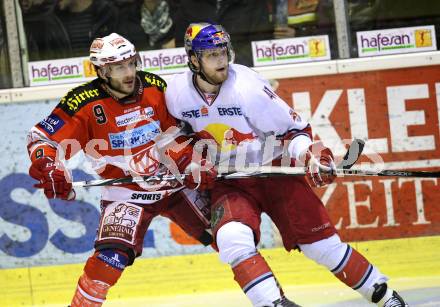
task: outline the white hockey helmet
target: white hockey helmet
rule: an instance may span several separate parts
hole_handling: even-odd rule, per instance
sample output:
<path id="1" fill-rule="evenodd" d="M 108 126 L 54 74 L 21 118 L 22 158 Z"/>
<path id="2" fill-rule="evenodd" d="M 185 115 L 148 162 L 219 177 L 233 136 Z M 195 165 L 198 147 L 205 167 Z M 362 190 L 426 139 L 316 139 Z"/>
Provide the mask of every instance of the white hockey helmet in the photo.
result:
<path id="1" fill-rule="evenodd" d="M 102 38 L 95 38 L 90 47 L 90 60 L 92 64 L 101 67 L 105 66 L 106 64 L 110 64 L 117 63 L 124 60 L 134 57 L 138 56 L 134 45 L 129 41 L 127 39 L 116 33 L 111 33 L 111 34 Z"/>

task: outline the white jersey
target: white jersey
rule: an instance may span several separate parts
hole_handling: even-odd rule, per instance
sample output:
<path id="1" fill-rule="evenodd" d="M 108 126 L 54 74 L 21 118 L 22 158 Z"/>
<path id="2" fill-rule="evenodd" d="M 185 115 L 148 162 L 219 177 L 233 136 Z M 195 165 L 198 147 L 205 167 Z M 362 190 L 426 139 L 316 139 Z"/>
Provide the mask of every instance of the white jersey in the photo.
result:
<path id="1" fill-rule="evenodd" d="M 192 72 L 175 75 L 169 83 L 166 93 L 166 101 L 169 112 L 176 118 L 188 124 L 199 138 L 214 140 L 219 149 L 216 156 L 218 162 L 228 161 L 228 165 L 236 164 L 245 159 L 245 165 L 265 164 L 280 156 L 283 150 L 282 146 L 272 146 L 273 140 L 294 139 L 301 139 L 301 150 L 311 144 L 311 133 L 310 126 L 274 92 L 269 83 L 252 70 L 244 66 L 236 64 L 230 64 L 228 79 L 222 84 L 219 92 L 216 97 L 208 97 L 195 86 Z"/>

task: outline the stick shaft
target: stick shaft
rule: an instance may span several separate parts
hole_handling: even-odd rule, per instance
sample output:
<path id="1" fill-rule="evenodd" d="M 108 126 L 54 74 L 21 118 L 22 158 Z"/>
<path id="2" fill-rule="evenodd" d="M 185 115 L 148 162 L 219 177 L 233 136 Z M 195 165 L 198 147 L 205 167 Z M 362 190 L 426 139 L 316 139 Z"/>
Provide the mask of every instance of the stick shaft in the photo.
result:
<path id="1" fill-rule="evenodd" d="M 218 179 L 240 179 L 254 177 L 296 176 L 304 176 L 306 173 L 306 169 L 302 167 L 285 167 L 263 166 L 261 167 L 242 169 L 232 173 L 223 173 L 218 175 Z M 432 178 L 440 178 L 440 171 L 419 171 L 397 170 L 387 170 L 379 171 L 352 169 L 341 169 L 339 168 L 333 171 L 338 177 L 351 176 L 380 176 L 403 177 Z M 177 176 L 171 175 L 167 175 L 165 176 L 143 177 L 131 177 L 115 179 L 92 180 L 90 181 L 74 182 L 72 187 L 83 187 L 98 186 L 115 185 L 127 183 L 145 182 L 152 181 L 177 181 Z M 180 174 L 182 180 L 185 176 L 185 174 Z"/>
<path id="2" fill-rule="evenodd" d="M 177 181 L 180 175 L 181 180 L 185 179 L 186 174 L 178 174 L 177 176 L 169 174 L 163 175 L 148 176 L 130 177 L 126 177 L 111 179 L 100 179 L 84 181 L 72 182 L 72 187 L 88 187 L 105 186 L 127 184 L 132 183 L 149 182 L 153 183 L 164 182 L 171 182 Z"/>
<path id="3" fill-rule="evenodd" d="M 406 177 L 413 177 L 434 178 L 440 178 L 440 171 L 419 171 L 397 170 L 385 170 L 378 172 L 366 171 L 360 170 L 346 170 L 347 174 L 344 173 L 344 175 L 349 175 L 372 176 L 383 176 Z M 352 174 L 348 174 L 349 172 L 350 171 L 354 171 L 354 173 Z"/>
<path id="4" fill-rule="evenodd" d="M 147 182 L 151 180 L 151 182 L 156 181 L 174 181 L 178 180 L 176 176 L 172 175 L 156 175 L 154 176 L 149 176 L 129 177 L 110 179 L 101 179 L 85 181 L 75 182 L 72 183 L 73 187 L 81 187 L 104 186 L 125 184 L 130 183 Z M 219 174 L 219 178 L 223 179 L 246 178 L 250 177 L 252 172 L 258 172 L 260 177 L 287 175 L 294 175 L 292 172 L 295 172 L 295 175 L 301 175 L 301 176 L 305 175 L 305 168 L 288 168 L 291 173 L 287 174 L 281 173 L 277 174 L 273 173 L 267 168 L 265 174 L 261 174 L 262 169 L 260 167 L 252 169 L 246 168 L 244 172 L 235 171 L 239 174 Z M 342 162 L 336 167 L 344 169 L 350 169 L 353 164 L 355 164 L 361 154 L 365 144 L 363 140 L 358 139 L 354 139 L 350 145 L 348 150 L 344 156 Z M 180 174 L 180 178 L 183 180 L 185 176 L 184 174 Z"/>
<path id="5" fill-rule="evenodd" d="M 262 167 L 248 170 L 250 171 L 242 172 L 237 172 L 225 174 L 221 174 L 221 178 L 228 179 L 234 179 L 254 177 L 283 176 L 304 176 L 306 172 L 305 168 L 299 167 L 285 167 L 263 166 Z M 339 168 L 334 170 L 335 174 L 339 177 L 348 176 L 382 176 L 407 177 L 440 178 L 440 171 L 418 171 L 396 170 L 391 170 L 375 171 L 371 170 L 349 169 L 343 169 Z M 330 169 L 323 169 L 329 173 Z"/>

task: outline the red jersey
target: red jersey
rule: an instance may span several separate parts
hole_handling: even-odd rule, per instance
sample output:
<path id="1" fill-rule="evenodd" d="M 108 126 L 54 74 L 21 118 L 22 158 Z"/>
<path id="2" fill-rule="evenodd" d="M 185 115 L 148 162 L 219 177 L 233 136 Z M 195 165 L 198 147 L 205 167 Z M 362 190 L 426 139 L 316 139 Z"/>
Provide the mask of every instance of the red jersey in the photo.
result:
<path id="1" fill-rule="evenodd" d="M 67 159 L 80 150 L 84 151 L 87 157 L 91 158 L 99 175 L 104 178 L 117 178 L 132 175 L 153 175 L 164 169 L 159 161 L 153 140 L 162 132 L 173 126 L 177 126 L 175 119 L 168 113 L 165 102 L 164 93 L 166 89 L 166 82 L 158 76 L 147 72 L 137 72 L 137 94 L 132 97 L 119 100 L 113 97 L 106 89 L 99 78 L 71 90 L 62 98 L 51 114 L 31 129 L 28 138 L 28 150 L 32 161 L 38 157 L 46 155 L 55 156 L 57 146 L 61 145 Z M 160 200 L 166 195 L 182 187 L 168 187 L 168 191 L 160 191 L 152 193 L 133 193 L 145 190 L 145 186 L 131 185 L 112 187 L 103 187 L 103 200 L 121 201 L 128 200 L 150 203 Z M 173 159 L 179 158 L 177 154 Z M 184 152 L 180 150 L 179 155 Z"/>

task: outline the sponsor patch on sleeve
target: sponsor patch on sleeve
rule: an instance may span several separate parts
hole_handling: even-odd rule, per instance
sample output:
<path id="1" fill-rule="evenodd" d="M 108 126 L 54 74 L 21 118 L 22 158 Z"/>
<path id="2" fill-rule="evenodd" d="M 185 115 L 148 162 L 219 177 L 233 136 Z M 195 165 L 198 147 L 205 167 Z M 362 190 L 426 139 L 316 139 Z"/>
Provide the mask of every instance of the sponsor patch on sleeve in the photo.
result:
<path id="1" fill-rule="evenodd" d="M 52 135 L 60 129 L 65 123 L 63 120 L 56 115 L 55 114 L 51 114 L 40 122 L 37 126 L 41 128 L 45 131 L 50 135 Z"/>

